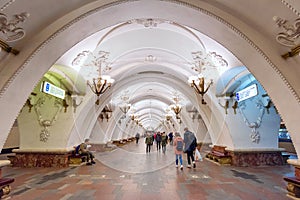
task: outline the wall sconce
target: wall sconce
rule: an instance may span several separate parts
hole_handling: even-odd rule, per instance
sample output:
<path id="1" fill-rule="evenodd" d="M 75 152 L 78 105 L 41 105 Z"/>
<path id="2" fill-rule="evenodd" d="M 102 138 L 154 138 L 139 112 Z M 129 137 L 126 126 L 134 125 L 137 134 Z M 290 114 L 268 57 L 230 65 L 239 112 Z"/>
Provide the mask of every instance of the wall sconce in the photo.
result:
<path id="1" fill-rule="evenodd" d="M 168 114 L 165 115 L 166 120 L 169 121 L 170 121 L 170 120 L 172 117 L 172 115 L 168 113 Z"/>
<path id="2" fill-rule="evenodd" d="M 229 100 L 226 100 L 224 105 L 223 106 L 220 102 L 220 99 L 219 102 L 218 102 L 220 106 L 224 108 L 226 116 L 228 113 L 228 111 L 227 110 L 229 106 Z"/>
<path id="3" fill-rule="evenodd" d="M 83 97 L 81 96 L 75 95 L 71 95 L 72 101 L 72 105 L 74 109 L 74 113 L 75 113 L 78 106 L 81 105 L 82 101 L 83 103 Z"/>
<path id="4" fill-rule="evenodd" d="M 31 101 L 31 98 L 28 98 L 26 102 L 26 104 L 29 108 L 29 111 L 28 112 L 30 113 L 32 109 L 33 105 L 34 106 Z"/>
<path id="5" fill-rule="evenodd" d="M 131 104 L 125 103 L 119 106 L 119 107 L 122 112 L 126 115 L 129 110 L 130 110 L 131 106 Z"/>
<path id="6" fill-rule="evenodd" d="M 234 114 L 236 114 L 236 110 L 238 107 L 238 102 L 236 100 L 232 106 L 233 110 L 234 110 Z"/>
<path id="7" fill-rule="evenodd" d="M 33 95 L 31 96 L 29 96 L 29 97 L 26 102 L 26 104 L 29 108 L 29 111 L 28 112 L 30 113 L 32 109 L 32 108 L 34 105 L 33 101 L 33 97 L 31 97 L 33 96 L 37 96 L 37 94 L 33 92 L 32 91 L 30 95 Z"/>
<path id="8" fill-rule="evenodd" d="M 102 122 L 104 118 L 107 119 L 107 123 L 110 118 L 111 118 L 112 114 L 112 110 L 106 105 L 101 112 L 99 116 L 100 119 L 102 119 Z"/>
<path id="9" fill-rule="evenodd" d="M 67 107 L 69 106 L 67 103 L 66 99 L 63 99 L 62 105 L 64 108 L 64 113 L 68 112 L 67 111 Z"/>
<path id="10" fill-rule="evenodd" d="M 103 113 L 100 113 L 99 117 L 103 123 L 104 116 Z"/>
<path id="11" fill-rule="evenodd" d="M 205 81 L 204 77 L 200 74 L 197 76 L 193 76 L 189 77 L 188 82 L 190 83 L 191 87 L 193 87 L 197 93 L 201 95 L 202 99 L 201 100 L 202 104 L 207 104 L 204 99 L 203 97 L 204 95 L 208 90 L 213 83 L 213 82 L 212 78 L 206 89 L 204 88 L 205 86 Z"/>

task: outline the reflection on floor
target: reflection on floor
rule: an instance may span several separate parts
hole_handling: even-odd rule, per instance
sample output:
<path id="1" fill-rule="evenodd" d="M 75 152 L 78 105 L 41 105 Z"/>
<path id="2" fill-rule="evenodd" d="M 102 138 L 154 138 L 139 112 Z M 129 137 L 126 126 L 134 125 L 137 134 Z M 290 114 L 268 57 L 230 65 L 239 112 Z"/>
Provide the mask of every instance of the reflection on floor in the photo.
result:
<path id="1" fill-rule="evenodd" d="M 96 157 L 96 164 L 91 166 L 81 165 L 83 166 L 55 169 L 51 168 L 20 168 L 4 167 L 2 176 L 15 178 L 15 182 L 11 184 L 12 188 L 12 192 L 8 198 L 13 200 L 17 199 L 44 200 L 93 200 L 101 199 L 108 200 L 113 199 L 120 200 L 124 200 L 128 199 L 133 200 L 143 199 L 186 200 L 194 199 L 201 200 L 217 200 L 221 199 L 236 200 L 243 200 L 268 199 L 277 200 L 289 199 L 286 195 L 286 184 L 283 180 L 283 176 L 294 173 L 293 169 L 290 165 L 278 166 L 252 167 L 242 168 L 227 166 L 219 166 L 207 160 L 199 161 L 195 169 L 189 169 L 185 167 L 183 171 L 175 168 L 174 160 L 175 158 L 172 146 L 167 146 L 166 154 L 156 150 L 155 144 L 150 154 L 145 154 L 145 146 L 142 139 L 138 145 L 133 142 L 123 146 L 111 152 L 99 153 L 95 153 Z M 184 155 L 184 164 L 186 167 L 186 155 Z"/>

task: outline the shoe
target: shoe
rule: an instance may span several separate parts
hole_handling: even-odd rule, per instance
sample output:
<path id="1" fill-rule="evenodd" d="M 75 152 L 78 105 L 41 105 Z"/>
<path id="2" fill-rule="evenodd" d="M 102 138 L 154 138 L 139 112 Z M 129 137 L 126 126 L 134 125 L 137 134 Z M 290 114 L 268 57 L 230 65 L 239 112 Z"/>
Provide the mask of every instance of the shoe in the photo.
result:
<path id="1" fill-rule="evenodd" d="M 183 165 L 182 166 L 181 164 L 180 169 L 183 170 Z"/>
<path id="2" fill-rule="evenodd" d="M 191 168 L 191 165 L 187 165 L 187 168 Z"/>
<path id="3" fill-rule="evenodd" d="M 194 161 L 193 164 L 193 168 L 196 168 L 196 165 Z"/>
<path id="4" fill-rule="evenodd" d="M 178 168 L 178 165 L 176 165 L 176 168 Z"/>
<path id="5" fill-rule="evenodd" d="M 96 162 L 95 161 L 91 161 L 92 164 L 96 164 Z"/>
<path id="6" fill-rule="evenodd" d="M 92 165 L 92 163 L 86 163 L 86 165 Z"/>

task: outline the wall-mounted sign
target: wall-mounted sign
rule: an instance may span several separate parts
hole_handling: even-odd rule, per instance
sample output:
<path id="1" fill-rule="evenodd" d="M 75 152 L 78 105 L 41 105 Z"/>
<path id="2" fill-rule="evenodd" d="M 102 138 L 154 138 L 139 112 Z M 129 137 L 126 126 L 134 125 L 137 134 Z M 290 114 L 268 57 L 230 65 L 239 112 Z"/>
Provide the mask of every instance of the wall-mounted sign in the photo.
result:
<path id="1" fill-rule="evenodd" d="M 44 81 L 42 84 L 41 91 L 48 94 L 52 95 L 59 98 L 64 99 L 65 97 L 65 90 L 62 89 L 48 82 Z"/>
<path id="2" fill-rule="evenodd" d="M 258 94 L 257 86 L 258 85 L 255 84 L 251 85 L 238 92 L 236 92 L 236 100 L 239 102 L 255 96 Z"/>

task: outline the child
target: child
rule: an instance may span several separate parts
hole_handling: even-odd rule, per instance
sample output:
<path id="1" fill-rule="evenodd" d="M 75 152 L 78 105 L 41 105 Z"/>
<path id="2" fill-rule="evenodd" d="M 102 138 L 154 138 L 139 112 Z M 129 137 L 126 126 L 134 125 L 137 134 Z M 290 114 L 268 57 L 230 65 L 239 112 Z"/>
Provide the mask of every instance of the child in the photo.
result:
<path id="1" fill-rule="evenodd" d="M 183 151 L 183 140 L 178 132 L 175 133 L 175 138 L 173 142 L 175 154 L 176 156 L 176 168 L 178 168 L 178 158 L 180 162 L 180 169 L 183 170 L 183 163 L 182 159 Z"/>

